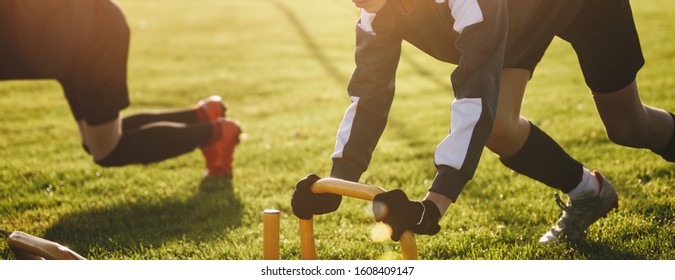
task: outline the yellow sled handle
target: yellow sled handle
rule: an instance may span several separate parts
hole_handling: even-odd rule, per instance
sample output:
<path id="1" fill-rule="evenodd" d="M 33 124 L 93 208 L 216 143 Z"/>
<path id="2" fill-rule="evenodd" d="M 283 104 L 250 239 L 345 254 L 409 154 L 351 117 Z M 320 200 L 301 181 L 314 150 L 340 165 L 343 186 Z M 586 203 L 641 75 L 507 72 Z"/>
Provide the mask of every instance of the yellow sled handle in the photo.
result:
<path id="1" fill-rule="evenodd" d="M 333 178 L 323 178 L 314 183 L 311 187 L 312 192 L 317 194 L 324 193 L 328 193 L 346 196 L 365 200 L 372 201 L 375 195 L 387 191 L 377 186 L 359 183 Z M 313 220 L 300 219 L 301 258 L 305 260 L 311 260 L 316 259 L 316 250 L 313 229 Z M 400 242 L 402 253 L 402 259 L 407 260 L 416 260 L 418 257 L 418 253 L 414 234 L 408 230 L 401 235 Z"/>

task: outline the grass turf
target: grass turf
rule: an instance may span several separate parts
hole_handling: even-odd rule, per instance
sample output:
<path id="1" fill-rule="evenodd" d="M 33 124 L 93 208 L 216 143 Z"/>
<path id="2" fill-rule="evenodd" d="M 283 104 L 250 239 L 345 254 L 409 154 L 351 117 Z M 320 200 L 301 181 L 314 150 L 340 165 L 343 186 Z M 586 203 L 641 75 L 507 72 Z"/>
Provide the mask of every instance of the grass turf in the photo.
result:
<path id="1" fill-rule="evenodd" d="M 231 116 L 241 121 L 246 137 L 235 153 L 235 178 L 232 190 L 215 193 L 198 193 L 204 165 L 198 151 L 149 166 L 102 168 L 94 164 L 81 148 L 77 131 L 58 83 L 51 81 L 9 81 L 0 84 L 0 228 L 24 231 L 68 246 L 89 259 L 262 259 L 262 210 L 268 208 L 281 209 L 281 258 L 299 259 L 298 224 L 289 207 L 294 182 L 311 172 L 327 177 L 336 130 L 349 101 L 345 88 L 353 67 L 353 29 L 358 13 L 348 1 L 270 0 L 229 1 L 203 0 L 199 4 L 174 0 L 154 1 L 120 0 L 132 32 L 129 77 L 132 106 L 122 113 L 188 107 L 207 95 L 222 94 L 229 106 Z M 441 221 L 443 230 L 435 237 L 417 236 L 421 259 L 675 259 L 675 169 L 648 151 L 623 148 L 608 141 L 580 73 L 573 51 L 567 44 L 557 39 L 548 51 L 528 87 L 522 113 L 555 138 L 569 153 L 592 169 L 602 170 L 615 184 L 621 196 L 619 209 L 590 227 L 586 244 L 541 246 L 536 241 L 554 223 L 560 213 L 553 200 L 553 190 L 504 168 L 495 156 L 486 150 L 474 179 Z M 436 144 L 446 136 L 450 121 L 449 106 L 452 99 L 448 74 L 454 68 L 431 59 L 405 44 L 397 81 L 397 94 L 390 120 L 363 181 L 389 189 L 402 188 L 411 198 L 422 198 L 435 174 L 432 158 Z M 638 75 L 644 103 L 675 111 L 673 68 L 675 64 L 675 38 L 664 31 L 674 29 L 672 1 L 658 0 L 646 2 L 632 1 L 647 65 Z M 337 213 L 314 218 L 319 259 L 369 259 L 398 257 L 398 243 L 371 241 L 370 232 L 374 225 L 367 202 L 347 198 Z M 14 259 L 5 242 L 0 241 L 0 259 Z"/>

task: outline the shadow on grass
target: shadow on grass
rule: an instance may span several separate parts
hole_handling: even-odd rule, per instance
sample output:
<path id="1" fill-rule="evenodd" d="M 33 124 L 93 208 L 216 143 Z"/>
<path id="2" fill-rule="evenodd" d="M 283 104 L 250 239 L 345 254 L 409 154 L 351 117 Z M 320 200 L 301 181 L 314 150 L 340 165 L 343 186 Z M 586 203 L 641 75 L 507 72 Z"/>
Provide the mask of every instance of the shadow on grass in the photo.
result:
<path id="1" fill-rule="evenodd" d="M 642 255 L 636 255 L 635 252 L 629 250 L 629 248 L 616 248 L 619 247 L 615 244 L 607 244 L 602 242 L 592 241 L 587 241 L 577 244 L 570 244 L 571 248 L 576 251 L 587 259 L 592 260 L 639 260 L 646 259 L 646 256 Z"/>
<path id="2" fill-rule="evenodd" d="M 238 198 L 233 191 L 233 187 L 230 183 L 224 188 L 213 191 L 213 182 L 205 179 L 200 184 L 200 191 L 188 199 L 182 199 L 165 200 L 155 203 L 130 203 L 66 215 L 44 233 L 44 238 L 55 241 L 83 254 L 102 249 L 108 251 L 117 251 L 122 254 L 128 253 L 137 254 L 147 248 L 158 247 L 175 240 L 186 240 L 192 242 L 211 240 L 216 235 L 241 226 L 242 206 Z"/>

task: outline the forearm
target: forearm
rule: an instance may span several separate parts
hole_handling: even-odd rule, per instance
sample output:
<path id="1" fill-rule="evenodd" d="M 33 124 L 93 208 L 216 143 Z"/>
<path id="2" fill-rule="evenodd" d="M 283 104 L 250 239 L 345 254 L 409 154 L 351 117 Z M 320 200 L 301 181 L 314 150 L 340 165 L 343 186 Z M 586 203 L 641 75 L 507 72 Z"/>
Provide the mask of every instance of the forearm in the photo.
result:
<path id="1" fill-rule="evenodd" d="M 442 216 L 444 215 L 447 210 L 453 202 L 450 198 L 444 195 L 435 192 L 429 191 L 425 197 L 426 198 L 423 199 L 432 201 L 438 208 L 441 215 Z"/>

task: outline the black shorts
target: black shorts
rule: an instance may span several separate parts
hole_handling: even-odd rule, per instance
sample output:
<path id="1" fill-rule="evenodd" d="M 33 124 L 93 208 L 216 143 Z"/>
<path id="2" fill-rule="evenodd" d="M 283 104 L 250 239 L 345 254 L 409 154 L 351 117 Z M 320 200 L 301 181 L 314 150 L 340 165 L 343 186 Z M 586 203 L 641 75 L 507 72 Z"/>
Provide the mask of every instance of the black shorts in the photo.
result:
<path id="1" fill-rule="evenodd" d="M 128 90 L 126 81 L 129 40 L 130 34 L 124 15 L 116 5 L 109 1 L 81 1 L 77 0 L 49 1 L 36 5 L 22 3 L 23 0 L 7 0 L 2 5 L 4 19 L 0 22 L 0 40 L 4 47 L 0 47 L 0 80 L 19 79 L 57 79 L 62 86 L 72 112 L 76 120 L 83 120 L 92 126 L 113 120 L 119 116 L 119 111 L 129 106 Z"/>
<path id="2" fill-rule="evenodd" d="M 540 61 L 555 36 L 562 30 L 568 26 L 587 0 L 519 0 L 519 1 L 508 1 L 509 27 L 509 34 L 505 59 L 505 67 L 525 69 L 533 73 L 535 68 Z"/>
<path id="3" fill-rule="evenodd" d="M 570 42 L 577 54 L 586 83 L 594 93 L 609 93 L 617 91 L 629 85 L 635 80 L 637 73 L 644 64 L 644 60 L 629 1 L 625 0 L 589 0 L 571 24 L 558 36 L 567 41 Z"/>
<path id="4" fill-rule="evenodd" d="M 506 57 L 505 61 L 505 68 L 515 68 L 529 70 L 532 76 L 536 67 L 540 62 L 546 50 L 552 41 L 554 36 L 549 36 L 548 38 L 542 39 L 536 42 L 538 44 L 528 45 L 526 50 L 524 48 L 521 56 Z M 507 55 L 509 54 L 507 51 Z"/>

